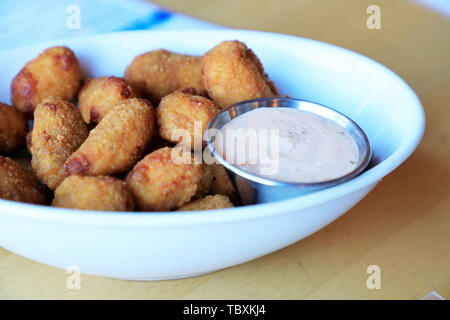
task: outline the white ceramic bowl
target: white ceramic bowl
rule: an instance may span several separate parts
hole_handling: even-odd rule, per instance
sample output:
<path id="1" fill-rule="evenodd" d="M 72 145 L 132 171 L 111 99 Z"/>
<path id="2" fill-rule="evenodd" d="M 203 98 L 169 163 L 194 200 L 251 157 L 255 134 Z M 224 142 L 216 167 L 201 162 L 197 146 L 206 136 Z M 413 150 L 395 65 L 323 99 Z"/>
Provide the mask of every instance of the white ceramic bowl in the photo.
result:
<path id="1" fill-rule="evenodd" d="M 145 31 L 109 34 L 63 40 L 0 52 L 0 101 L 10 103 L 10 81 L 27 61 L 35 57 L 45 48 L 52 45 L 66 45 L 74 50 L 87 74 L 94 76 L 109 75 L 122 76 L 126 67 L 136 55 L 153 49 L 162 48 L 189 54 L 202 54 L 221 41 L 237 39 L 246 43 L 261 59 L 267 72 L 284 94 L 330 106 L 350 117 L 360 125 L 371 141 L 374 152 L 372 167 L 359 176 L 343 184 L 300 197 L 273 203 L 213 211 L 158 213 L 122 213 L 78 211 L 0 200 L 0 245 L 6 249 L 36 261 L 62 268 L 77 264 L 83 273 L 126 279 L 168 279 L 192 276 L 239 264 L 259 257 L 294 243 L 327 225 L 347 211 L 365 196 L 381 179 L 397 167 L 414 151 L 422 136 L 424 128 L 424 114 L 418 98 L 406 83 L 391 71 L 374 61 L 353 52 L 327 44 L 291 36 L 268 33 L 234 30 L 213 30 L 209 31 Z"/>

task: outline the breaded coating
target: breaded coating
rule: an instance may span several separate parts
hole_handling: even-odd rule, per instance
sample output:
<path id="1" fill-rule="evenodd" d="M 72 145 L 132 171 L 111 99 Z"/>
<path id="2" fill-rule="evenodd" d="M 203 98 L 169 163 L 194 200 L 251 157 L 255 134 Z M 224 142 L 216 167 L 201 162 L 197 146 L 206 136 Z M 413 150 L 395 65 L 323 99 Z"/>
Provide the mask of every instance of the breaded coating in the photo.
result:
<path id="1" fill-rule="evenodd" d="M 235 103 L 251 99 L 279 96 L 279 93 L 273 82 L 269 80 L 260 61 L 257 57 L 245 44 L 238 41 L 224 41 L 203 55 L 201 68 L 204 84 L 209 95 L 216 102 L 223 108 L 231 105 Z"/>
<path id="2" fill-rule="evenodd" d="M 171 156 L 172 148 L 166 147 L 151 153 L 135 165 L 133 169 L 128 175 L 126 179 L 128 188 L 132 193 L 136 202 L 138 207 L 142 210 L 155 211 L 167 211 L 178 207 L 190 201 L 193 196 L 197 193 L 202 174 L 202 166 L 198 164 L 188 163 L 177 163 L 173 162 Z"/>
<path id="3" fill-rule="evenodd" d="M 234 206 L 230 200 L 227 196 L 216 194 L 218 195 L 210 195 L 203 198 L 192 201 L 185 205 L 179 208 L 177 211 L 187 211 L 208 210 L 228 208 L 233 208 Z"/>
<path id="4" fill-rule="evenodd" d="M 136 57 L 127 68 L 124 76 L 125 80 L 137 88 L 150 99 L 153 103 L 158 104 L 162 97 L 179 89 L 187 87 L 193 87 L 201 93 L 206 93 L 201 75 L 201 57 L 174 53 L 163 49 L 159 49 L 142 54 Z"/>
<path id="5" fill-rule="evenodd" d="M 218 194 L 225 195 L 231 198 L 235 192 L 235 190 L 230 178 L 225 168 L 220 164 L 213 164 L 212 169 L 214 178 L 211 184 L 210 192 L 213 194 Z"/>
<path id="6" fill-rule="evenodd" d="M 163 97 L 157 109 L 157 118 L 159 133 L 161 137 L 176 144 L 181 143 L 193 149 L 199 149 L 205 146 L 204 135 L 208 123 L 215 114 L 219 112 L 220 108 L 215 102 L 198 94 L 194 88 L 185 88 Z M 184 135 L 189 134 L 191 141 L 183 141 L 183 135 L 176 131 L 181 129 L 186 131 Z"/>
<path id="7" fill-rule="evenodd" d="M 195 196 L 195 198 L 200 198 L 209 193 L 212 183 L 214 179 L 213 168 L 213 167 L 214 166 L 203 163 L 202 166 L 202 174 L 201 179 L 199 185 L 199 187 Z"/>
<path id="8" fill-rule="evenodd" d="M 63 169 L 64 164 L 71 154 L 78 149 L 88 136 L 89 132 L 86 124 L 82 119 L 80 111 L 71 103 L 58 98 L 49 98 L 37 106 L 35 112 L 34 125 L 31 136 L 31 139 L 28 143 L 32 159 L 31 164 L 39 179 L 51 189 L 53 190 L 64 180 L 65 176 Z"/>
<path id="9" fill-rule="evenodd" d="M 0 198 L 8 200 L 39 204 L 47 204 L 47 194 L 45 190 L 38 182 L 32 172 L 28 172 L 13 160 L 8 157 L 0 156 Z"/>
<path id="10" fill-rule="evenodd" d="M 17 149 L 25 143 L 25 137 L 28 131 L 28 125 L 26 120 L 24 116 L 16 109 L 4 103 L 0 103 L 0 154 L 8 154 Z"/>
<path id="11" fill-rule="evenodd" d="M 90 78 L 86 80 L 78 95 L 78 106 L 85 122 L 96 124 L 102 120 L 106 113 L 110 111 L 115 106 L 130 98 L 136 98 L 139 96 L 130 84 L 129 84 L 122 78 L 112 76 L 106 77 Z"/>
<path id="12" fill-rule="evenodd" d="M 67 208 L 87 210 L 108 211 L 132 211 L 134 208 L 134 203 L 130 193 L 127 189 L 124 181 L 119 179 L 107 176 L 78 176 L 74 175 L 66 178 L 58 187 L 55 191 L 52 206 Z"/>
<path id="13" fill-rule="evenodd" d="M 73 153 L 64 165 L 65 172 L 69 175 L 112 175 L 125 172 L 131 169 L 136 162 L 140 159 L 147 145 L 151 139 L 154 131 L 155 121 L 155 110 L 148 100 L 135 98 L 126 100 L 125 102 L 116 106 L 109 112 L 105 116 L 95 128 L 90 133 L 88 137 L 76 152 Z"/>
<path id="14" fill-rule="evenodd" d="M 69 48 L 58 46 L 46 50 L 33 60 L 27 63 L 23 69 L 16 75 L 12 81 L 11 88 L 11 96 L 12 104 L 29 118 L 33 118 L 33 113 L 37 105 L 50 97 L 58 97 L 68 101 L 72 101 L 76 98 L 81 82 L 81 74 L 79 64 L 75 55 Z"/>

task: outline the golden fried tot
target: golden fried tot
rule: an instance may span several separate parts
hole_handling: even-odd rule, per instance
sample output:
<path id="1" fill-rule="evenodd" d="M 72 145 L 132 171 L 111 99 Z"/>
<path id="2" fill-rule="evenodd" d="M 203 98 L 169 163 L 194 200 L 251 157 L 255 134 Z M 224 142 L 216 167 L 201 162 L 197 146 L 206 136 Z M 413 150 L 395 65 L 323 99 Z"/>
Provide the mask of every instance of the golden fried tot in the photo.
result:
<path id="1" fill-rule="evenodd" d="M 26 120 L 24 116 L 16 109 L 4 103 L 0 103 L 0 154 L 8 154 L 17 149 L 25 143 L 25 138 L 28 131 L 28 125 Z"/>
<path id="2" fill-rule="evenodd" d="M 131 191 L 138 206 L 141 210 L 158 211 L 167 211 L 178 207 L 190 201 L 193 196 L 197 193 L 202 175 L 202 165 L 192 163 L 177 163 L 172 160 L 172 148 L 166 147 L 151 153 L 138 162 L 126 178 L 127 187 Z"/>
<path id="3" fill-rule="evenodd" d="M 202 75 L 205 87 L 210 97 L 215 101 L 223 108 L 241 101 L 252 99 L 278 96 L 279 93 L 273 82 L 269 80 L 258 57 L 243 43 L 236 41 L 224 41 L 203 55 L 202 60 Z"/>
<path id="4" fill-rule="evenodd" d="M 59 185 L 54 194 L 55 196 L 52 205 L 58 207 L 87 210 L 108 211 L 132 211 L 134 208 L 134 203 L 132 198 L 123 181 L 119 179 L 107 176 L 77 176 L 73 175 L 68 177 Z"/>
<path id="5" fill-rule="evenodd" d="M 212 166 L 213 180 L 211 184 L 210 192 L 213 194 L 218 194 L 225 195 L 229 197 L 233 198 L 235 191 L 234 187 L 228 174 L 226 171 L 225 167 L 220 164 L 214 164 L 210 166 Z"/>
<path id="6" fill-rule="evenodd" d="M 211 186 L 214 179 L 214 176 L 213 167 L 214 166 L 203 163 L 202 166 L 202 175 L 200 180 L 199 187 L 195 196 L 193 197 L 198 198 L 202 197 L 210 192 Z"/>
<path id="7" fill-rule="evenodd" d="M 12 81 L 11 88 L 11 96 L 12 104 L 28 118 L 32 118 L 36 106 L 45 99 L 51 97 L 58 97 L 68 101 L 72 101 L 76 98 L 81 82 L 81 74 L 78 61 L 74 53 L 68 47 L 57 46 L 46 50 L 33 60 L 27 63 L 24 67 L 15 77 Z"/>
<path id="8" fill-rule="evenodd" d="M 136 57 L 126 69 L 124 77 L 130 84 L 137 88 L 153 102 L 157 104 L 164 96 L 182 88 L 188 87 L 192 87 L 202 93 L 206 93 L 201 75 L 201 57 L 174 53 L 163 49 L 159 49 L 142 54 Z"/>
<path id="9" fill-rule="evenodd" d="M 64 164 L 71 154 L 77 150 L 88 136 L 89 132 L 86 124 L 82 119 L 80 111 L 71 103 L 58 98 L 49 98 L 37 106 L 35 112 L 34 125 L 31 136 L 27 144 L 32 156 L 31 164 L 39 179 L 41 181 L 53 190 L 64 180 L 65 176 L 63 169 Z"/>
<path id="10" fill-rule="evenodd" d="M 26 170 L 13 160 L 8 157 L 0 156 L 0 198 L 10 200 L 38 204 L 46 204 L 47 200 L 47 194 L 45 190 L 38 182 L 33 173 Z"/>
<path id="11" fill-rule="evenodd" d="M 153 107 L 148 100 L 135 98 L 126 100 L 125 102 L 116 106 L 109 112 L 105 116 L 95 128 L 91 132 L 79 149 L 74 152 L 66 162 L 64 166 L 65 173 L 69 175 L 112 175 L 127 172 L 141 157 L 154 132 L 155 120 L 155 112 Z"/>
<path id="12" fill-rule="evenodd" d="M 179 208 L 177 211 L 189 211 L 204 210 L 208 210 L 228 208 L 233 208 L 234 206 L 230 200 L 227 196 L 216 194 L 218 195 L 210 195 L 203 198 L 192 201 Z"/>
<path id="13" fill-rule="evenodd" d="M 172 142 L 176 144 L 181 143 L 193 149 L 199 149 L 205 146 L 204 136 L 207 124 L 215 114 L 219 112 L 220 108 L 215 102 L 202 96 L 198 95 L 194 88 L 182 89 L 163 97 L 157 109 L 157 120 L 160 136 L 164 139 Z M 184 137 L 188 141 L 183 141 Z"/>
<path id="14" fill-rule="evenodd" d="M 105 77 L 91 78 L 86 80 L 78 96 L 78 106 L 85 122 L 96 124 L 102 120 L 106 113 L 110 111 L 115 106 L 130 98 L 135 98 L 139 96 L 134 89 L 122 78 L 111 76 L 109 77 Z"/>

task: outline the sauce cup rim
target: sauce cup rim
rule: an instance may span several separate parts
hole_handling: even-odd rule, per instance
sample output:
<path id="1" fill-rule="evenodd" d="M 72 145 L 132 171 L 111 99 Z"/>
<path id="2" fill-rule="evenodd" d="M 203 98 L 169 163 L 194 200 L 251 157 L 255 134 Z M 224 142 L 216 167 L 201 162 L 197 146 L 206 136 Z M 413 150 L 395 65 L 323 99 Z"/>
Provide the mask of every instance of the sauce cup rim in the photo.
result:
<path id="1" fill-rule="evenodd" d="M 271 97 L 267 98 L 252 99 L 236 103 L 223 109 L 212 118 L 207 125 L 204 137 L 207 147 L 215 159 L 226 168 L 237 175 L 252 182 L 269 186 L 282 187 L 309 188 L 314 189 L 337 185 L 345 182 L 359 175 L 368 165 L 372 157 L 372 147 L 369 139 L 365 133 L 357 123 L 347 116 L 340 112 L 334 109 L 318 103 L 307 100 L 283 97 Z M 359 164 L 350 172 L 342 176 L 329 180 L 317 182 L 290 182 L 273 179 L 263 176 L 251 173 L 228 162 L 219 154 L 215 150 L 212 144 L 210 135 L 208 133 L 210 129 L 220 129 L 226 123 L 244 113 L 262 107 L 282 107 L 293 108 L 313 113 L 322 117 L 324 117 L 319 111 L 324 112 L 346 122 L 344 129 L 348 132 L 347 127 L 350 127 L 361 136 L 362 147 L 359 151 Z M 238 114 L 237 109 L 252 106 L 247 110 Z M 230 118 L 218 127 L 218 123 L 226 117 Z M 326 117 L 330 120 L 342 126 L 336 120 Z"/>

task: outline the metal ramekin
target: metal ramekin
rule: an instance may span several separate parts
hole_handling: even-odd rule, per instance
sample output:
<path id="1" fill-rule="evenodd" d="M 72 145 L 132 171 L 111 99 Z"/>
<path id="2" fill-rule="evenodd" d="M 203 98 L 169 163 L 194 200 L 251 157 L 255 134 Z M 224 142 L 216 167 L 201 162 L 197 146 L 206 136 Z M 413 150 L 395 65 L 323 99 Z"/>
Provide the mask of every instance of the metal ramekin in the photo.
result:
<path id="1" fill-rule="evenodd" d="M 227 168 L 234 181 L 235 186 L 243 204 L 264 203 L 295 197 L 320 189 L 342 183 L 351 179 L 361 173 L 367 167 L 372 155 L 372 149 L 368 138 L 361 128 L 353 121 L 344 115 L 330 108 L 313 102 L 290 98 L 263 98 L 240 102 L 229 107 L 223 110 L 214 116 L 209 123 L 205 135 L 205 140 L 210 151 L 217 161 Z M 333 121 L 345 128 L 355 141 L 358 147 L 359 153 L 359 157 L 357 165 L 353 171 L 341 177 L 331 180 L 314 183 L 295 183 L 279 181 L 248 172 L 228 162 L 215 152 L 208 129 L 221 129 L 227 122 L 236 117 L 254 109 L 264 107 L 283 107 L 294 108 L 313 113 Z"/>

